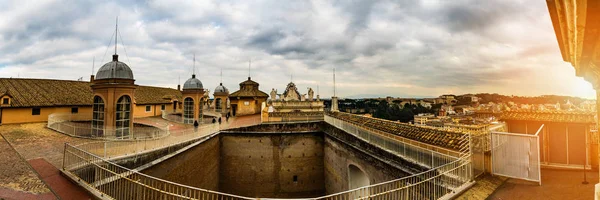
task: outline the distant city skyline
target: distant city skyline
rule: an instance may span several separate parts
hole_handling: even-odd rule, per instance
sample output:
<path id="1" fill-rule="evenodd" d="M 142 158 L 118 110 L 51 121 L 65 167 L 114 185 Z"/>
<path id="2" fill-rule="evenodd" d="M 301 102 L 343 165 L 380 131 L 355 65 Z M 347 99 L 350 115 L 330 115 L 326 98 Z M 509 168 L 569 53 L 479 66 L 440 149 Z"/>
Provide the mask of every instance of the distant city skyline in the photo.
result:
<path id="1" fill-rule="evenodd" d="M 49 79 L 88 80 L 92 70 L 92 61 L 95 56 L 95 71 L 110 60 L 113 52 L 110 38 L 114 31 L 115 17 L 119 16 L 119 27 L 123 43 L 119 42 L 120 59 L 132 68 L 137 84 L 176 88 L 178 83 L 183 84 L 192 74 L 192 56 L 196 53 L 196 73 L 206 89 L 213 91 L 220 83 L 220 70 L 223 69 L 223 85 L 233 91 L 239 89 L 238 84 L 248 78 L 248 61 L 252 60 L 251 77 L 260 84 L 260 90 L 267 92 L 274 88 L 282 93 L 292 76 L 302 94 L 310 87 L 324 99 L 333 95 L 332 68 L 336 68 L 337 95 L 341 97 L 435 97 L 442 94 L 495 93 L 507 95 L 534 96 L 550 94 L 594 98 L 595 93 L 591 85 L 575 75 L 574 69 L 562 60 L 545 1 L 520 2 L 516 1 L 358 1 L 269 1 L 258 3 L 242 1 L 169 1 L 83 2 L 41 1 L 29 2 L 0 0 L 0 68 L 0 77 L 43 78 Z"/>

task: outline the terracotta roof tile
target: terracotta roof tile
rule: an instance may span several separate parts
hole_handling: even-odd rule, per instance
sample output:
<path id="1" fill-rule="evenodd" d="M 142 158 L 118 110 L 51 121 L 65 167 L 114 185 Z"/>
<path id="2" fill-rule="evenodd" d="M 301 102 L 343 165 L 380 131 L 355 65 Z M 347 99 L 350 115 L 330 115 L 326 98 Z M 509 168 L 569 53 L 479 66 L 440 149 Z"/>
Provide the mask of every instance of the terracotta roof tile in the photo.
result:
<path id="1" fill-rule="evenodd" d="M 11 107 L 33 107 L 56 106 L 92 106 L 93 95 L 89 82 L 63 80 L 41 79 L 26 79 L 0 78 L 0 94 L 10 94 L 11 98 Z M 145 86 L 139 86 L 135 92 L 135 99 L 137 104 L 149 104 L 170 103 L 172 99 L 177 99 L 181 98 L 181 92 L 174 89 Z"/>
<path id="2" fill-rule="evenodd" d="M 460 141 L 464 134 L 460 132 L 447 130 L 443 130 L 435 128 L 417 126 L 409 124 L 374 118 L 365 117 L 357 115 L 339 112 L 334 112 L 329 114 L 339 119 L 342 119 L 351 123 L 368 127 L 388 133 L 396 134 L 405 138 L 449 149 L 459 150 L 461 146 Z"/>
<path id="3" fill-rule="evenodd" d="M 554 122 L 558 122 L 581 123 L 596 123 L 594 118 L 595 114 L 594 112 L 572 111 L 512 111 L 508 112 L 503 112 L 498 119 L 503 120 L 527 120 L 531 121 Z"/>

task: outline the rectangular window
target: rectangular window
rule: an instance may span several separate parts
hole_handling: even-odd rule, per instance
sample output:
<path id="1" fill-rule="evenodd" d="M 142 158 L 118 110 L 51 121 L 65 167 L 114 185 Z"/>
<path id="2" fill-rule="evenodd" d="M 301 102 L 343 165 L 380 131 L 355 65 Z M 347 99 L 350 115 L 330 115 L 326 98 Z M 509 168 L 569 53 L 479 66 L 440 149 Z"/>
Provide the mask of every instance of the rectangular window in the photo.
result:
<path id="1" fill-rule="evenodd" d="M 32 108 L 32 115 L 40 115 L 41 109 L 42 108 Z"/>
<path id="2" fill-rule="evenodd" d="M 9 104 L 9 99 L 7 98 L 3 98 L 2 103 L 3 104 Z"/>
<path id="3" fill-rule="evenodd" d="M 146 112 L 150 112 L 151 111 L 151 107 L 152 106 L 148 105 L 146 107 Z"/>
<path id="4" fill-rule="evenodd" d="M 72 107 L 71 110 L 72 115 L 73 114 L 77 114 L 78 112 L 78 107 Z"/>
<path id="5" fill-rule="evenodd" d="M 162 105 L 161 106 L 161 110 L 164 111 L 166 107 L 164 104 Z"/>

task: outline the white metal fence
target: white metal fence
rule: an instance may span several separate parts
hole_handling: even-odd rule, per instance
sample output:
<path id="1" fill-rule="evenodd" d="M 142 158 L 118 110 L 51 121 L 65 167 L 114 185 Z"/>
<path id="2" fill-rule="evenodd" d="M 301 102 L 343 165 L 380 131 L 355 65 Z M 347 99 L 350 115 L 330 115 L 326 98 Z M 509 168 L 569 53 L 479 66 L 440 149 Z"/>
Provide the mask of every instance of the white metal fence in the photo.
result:
<path id="1" fill-rule="evenodd" d="M 106 199 L 198 199 L 233 200 L 254 199 L 197 188 L 176 183 L 150 176 L 122 167 L 77 147 L 71 145 L 67 143 L 65 146 L 65 155 L 63 165 L 63 172 L 72 179 L 90 191 L 91 193 Z"/>
<path id="2" fill-rule="evenodd" d="M 77 145 L 65 144 L 65 148 L 63 164 L 63 172 L 72 179 L 78 182 L 94 194 L 109 199 L 224 199 L 228 200 L 247 199 L 260 199 L 239 196 L 212 191 L 179 184 L 142 174 L 120 166 L 108 161 L 107 158 L 129 154 L 135 154 L 167 147 L 218 133 L 218 125 L 201 126 L 200 130 L 184 130 L 172 133 L 167 137 L 160 140 L 136 141 L 108 141 L 88 143 Z M 458 158 L 400 141 L 372 130 L 364 130 L 346 122 L 327 116 L 325 120 L 329 123 L 344 130 L 352 130 L 354 126 L 354 131 L 349 133 L 387 150 L 399 154 L 406 155 L 409 159 L 430 166 L 436 166 L 427 171 L 387 182 L 380 183 L 326 196 L 307 199 L 324 200 L 369 199 L 449 199 L 472 184 L 472 172 L 469 143 L 465 143 L 466 147 L 464 152 L 458 152 Z"/>
<path id="3" fill-rule="evenodd" d="M 381 148 L 389 151 L 406 159 L 429 169 L 449 163 L 458 159 L 463 154 L 469 153 L 469 135 L 465 134 L 463 138 L 460 142 L 463 148 L 459 151 L 453 151 L 441 148 L 431 145 L 409 140 L 397 135 L 380 131 L 366 127 L 361 127 L 345 121 L 326 115 L 324 116 L 325 121 L 333 126 L 357 137 Z"/>
<path id="4" fill-rule="evenodd" d="M 171 131 L 169 136 L 154 140 L 119 141 L 105 141 L 91 142 L 74 145 L 76 147 L 99 157 L 108 159 L 116 157 L 142 153 L 183 143 L 210 135 L 219 131 L 219 124 L 207 124 L 195 129 L 188 129 Z"/>
<path id="5" fill-rule="evenodd" d="M 53 113 L 48 116 L 48 120 L 47 127 L 64 134 L 76 137 L 110 140 L 138 140 L 153 139 L 167 136 L 169 133 L 168 124 L 156 124 L 148 125 L 136 122 L 134 118 L 134 127 L 131 127 L 131 133 L 124 135 L 117 134 L 116 129 L 106 128 L 102 130 L 103 135 L 94 135 L 92 129 L 92 114 L 86 114 L 58 113 Z"/>
<path id="6" fill-rule="evenodd" d="M 465 157 L 421 173 L 386 182 L 371 185 L 351 190 L 312 199 L 321 200 L 347 200 L 351 199 L 372 200 L 397 200 L 436 199 L 450 199 L 454 196 L 474 183 L 471 179 L 471 165 L 467 157 Z"/>
<path id="7" fill-rule="evenodd" d="M 286 115 L 274 117 L 270 116 L 265 117 L 267 118 L 262 118 L 262 122 L 265 123 L 274 123 L 301 122 L 314 122 L 323 121 L 324 117 L 323 114 L 319 115 L 296 115 L 290 114 L 292 115 Z"/>
<path id="8" fill-rule="evenodd" d="M 538 134 L 542 129 L 544 125 L 542 125 L 535 135 L 527 134 L 510 133 L 502 132 L 497 132 L 493 131 L 491 134 L 492 170 L 492 174 L 514 178 L 537 182 L 541 185 L 540 155 L 539 156 L 540 149 L 539 138 Z"/>

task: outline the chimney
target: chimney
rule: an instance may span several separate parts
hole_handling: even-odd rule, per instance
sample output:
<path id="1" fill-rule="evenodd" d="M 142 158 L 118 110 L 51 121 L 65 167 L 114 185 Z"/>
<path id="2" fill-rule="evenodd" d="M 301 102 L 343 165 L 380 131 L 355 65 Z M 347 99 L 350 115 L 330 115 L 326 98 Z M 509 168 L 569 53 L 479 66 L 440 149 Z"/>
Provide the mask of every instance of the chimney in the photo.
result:
<path id="1" fill-rule="evenodd" d="M 90 77 L 90 82 L 93 83 L 95 78 L 94 74 L 93 76 L 92 74 Z"/>
<path id="2" fill-rule="evenodd" d="M 181 91 L 181 87 L 178 83 L 177 88 L 178 89 L 176 90 Z"/>

